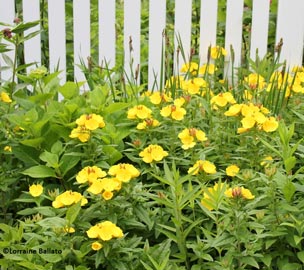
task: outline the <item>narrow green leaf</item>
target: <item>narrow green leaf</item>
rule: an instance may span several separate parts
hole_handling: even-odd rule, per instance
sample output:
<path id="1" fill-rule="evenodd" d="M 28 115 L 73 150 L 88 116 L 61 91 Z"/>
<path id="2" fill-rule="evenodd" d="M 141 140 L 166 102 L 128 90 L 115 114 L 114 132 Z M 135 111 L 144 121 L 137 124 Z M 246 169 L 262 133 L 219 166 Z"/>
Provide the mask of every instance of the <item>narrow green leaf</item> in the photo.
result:
<path id="1" fill-rule="evenodd" d="M 23 171 L 23 174 L 26 175 L 27 175 L 33 178 L 41 178 L 56 177 L 55 171 L 53 169 L 43 165 L 37 165 Z"/>
<path id="2" fill-rule="evenodd" d="M 68 208 L 66 215 L 67 221 L 68 219 L 69 224 L 73 224 L 73 223 L 77 217 L 80 211 L 81 207 L 81 201 L 79 201 L 79 202 L 75 204 Z"/>

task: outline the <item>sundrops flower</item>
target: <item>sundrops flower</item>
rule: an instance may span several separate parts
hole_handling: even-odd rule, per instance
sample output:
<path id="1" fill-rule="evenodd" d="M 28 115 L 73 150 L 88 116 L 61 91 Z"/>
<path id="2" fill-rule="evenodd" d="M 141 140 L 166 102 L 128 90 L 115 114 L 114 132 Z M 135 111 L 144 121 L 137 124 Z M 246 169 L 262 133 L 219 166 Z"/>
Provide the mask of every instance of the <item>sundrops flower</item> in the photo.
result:
<path id="1" fill-rule="evenodd" d="M 77 138 L 82 142 L 87 142 L 90 138 L 91 134 L 90 130 L 86 129 L 85 126 L 77 126 L 79 127 L 75 128 L 72 130 L 70 135 L 68 136 L 71 138 Z"/>
<path id="2" fill-rule="evenodd" d="M 231 165 L 227 167 L 226 170 L 225 169 L 227 175 L 233 177 L 237 175 L 240 169 L 237 165 Z"/>
<path id="3" fill-rule="evenodd" d="M 191 95 L 202 94 L 202 95 L 206 92 L 201 90 L 207 87 L 207 82 L 202 78 L 192 78 L 194 79 L 183 81 L 182 85 L 181 83 L 181 88 L 187 93 Z"/>
<path id="4" fill-rule="evenodd" d="M 97 128 L 101 128 L 105 127 L 105 124 L 102 116 L 98 115 L 94 114 L 86 114 L 82 115 L 76 120 L 76 124 L 79 126 L 83 126 L 88 130 L 96 130 Z"/>
<path id="5" fill-rule="evenodd" d="M 200 75 L 204 75 L 207 71 L 208 74 L 213 75 L 214 73 L 217 69 L 214 64 L 210 64 L 209 62 L 209 64 L 205 64 L 199 68 L 199 73 Z"/>
<path id="6" fill-rule="evenodd" d="M 225 56 L 227 55 L 227 51 L 222 47 L 218 46 L 214 47 L 212 47 L 210 51 L 210 55 L 212 59 L 217 59 L 221 57 L 221 56 Z"/>
<path id="7" fill-rule="evenodd" d="M 168 156 L 168 152 L 164 151 L 162 147 L 158 145 L 155 145 L 151 144 L 142 151 L 139 154 L 140 158 L 141 156 L 143 160 L 145 163 L 151 163 L 154 161 L 161 161 L 164 157 Z"/>
<path id="8" fill-rule="evenodd" d="M 273 161 L 273 158 L 270 156 L 266 156 L 260 163 L 261 167 L 262 166 L 268 167 Z"/>
<path id="9" fill-rule="evenodd" d="M 0 100 L 5 103 L 11 103 L 12 101 L 8 94 L 5 92 L 1 92 L 0 96 Z"/>
<path id="10" fill-rule="evenodd" d="M 127 118 L 130 119 L 144 119 L 151 118 L 152 110 L 147 107 L 144 105 L 138 105 L 134 107 L 129 109 L 127 113 Z"/>
<path id="11" fill-rule="evenodd" d="M 6 152 L 12 152 L 12 147 L 10 146 L 6 146 L 2 149 Z"/>
<path id="12" fill-rule="evenodd" d="M 195 146 L 196 142 L 197 141 L 198 141 L 202 142 L 207 140 L 206 134 L 202 131 L 194 128 L 190 128 L 190 129 L 187 128 L 178 134 L 178 137 L 181 141 L 183 145 L 182 144 L 182 148 L 186 150 Z"/>
<path id="13" fill-rule="evenodd" d="M 205 160 L 198 160 L 190 169 L 189 167 L 188 173 L 194 175 L 196 175 L 200 173 L 200 172 L 204 172 L 208 174 L 215 174 L 216 172 L 216 167 L 212 162 Z"/>
<path id="14" fill-rule="evenodd" d="M 29 193 L 34 197 L 39 197 L 43 192 L 43 186 L 40 184 L 34 184 L 30 186 L 29 189 Z"/>
<path id="15" fill-rule="evenodd" d="M 82 206 L 88 203 L 87 199 L 79 193 L 78 192 L 74 192 L 70 190 L 67 191 L 57 196 L 55 200 L 52 202 L 52 206 L 55 208 L 60 208 L 74 204 L 79 202 L 80 200 L 81 202 L 81 206 Z"/>
<path id="16" fill-rule="evenodd" d="M 121 189 L 121 184 L 122 182 L 116 178 L 101 178 L 103 179 L 98 179 L 94 181 L 93 182 L 87 190 L 89 192 L 95 195 L 101 194 L 104 192 L 110 192 L 117 191 Z M 105 198 L 109 199 L 110 195 L 109 193 L 106 193 L 102 196 Z"/>
<path id="17" fill-rule="evenodd" d="M 143 121 L 144 122 L 138 123 L 138 124 L 136 128 L 139 130 L 144 130 L 148 128 L 156 127 L 160 125 L 159 121 L 155 119 L 149 118 L 148 118 Z"/>
<path id="18" fill-rule="evenodd" d="M 156 92 L 155 92 L 149 96 L 149 98 L 152 104 L 157 105 L 158 105 L 163 102 L 168 102 L 172 101 L 172 97 L 171 99 L 170 95 L 164 94 L 166 93 L 162 93 L 158 91 Z"/>
<path id="19" fill-rule="evenodd" d="M 273 117 L 270 117 L 263 123 L 262 128 L 265 132 L 272 132 L 276 130 L 278 128 L 279 124 L 277 120 Z"/>
<path id="20" fill-rule="evenodd" d="M 66 233 L 74 233 L 75 232 L 75 228 L 66 226 L 64 228 L 63 226 L 63 231 Z"/>
<path id="21" fill-rule="evenodd" d="M 91 248 L 95 251 L 101 250 L 100 249 L 104 246 L 102 244 L 96 241 L 91 244 Z"/>
<path id="22" fill-rule="evenodd" d="M 172 105 L 168 105 L 168 106 L 163 107 L 160 113 L 163 117 L 170 117 L 175 120 L 179 120 L 177 121 L 183 120 L 184 117 L 186 113 L 186 110 L 180 106 Z"/>
<path id="23" fill-rule="evenodd" d="M 180 70 L 180 72 L 185 73 L 189 72 L 194 75 L 197 74 L 198 68 L 198 64 L 194 62 L 192 62 L 184 64 Z"/>
<path id="24" fill-rule="evenodd" d="M 217 109 L 217 106 L 221 107 L 225 107 L 228 104 L 235 104 L 236 102 L 233 96 L 230 92 L 224 92 L 226 93 L 221 93 L 211 98 L 211 105 L 213 105 L 213 108 L 216 109 Z"/>
<path id="25" fill-rule="evenodd" d="M 135 178 L 139 176 L 140 174 L 139 170 L 135 168 L 132 164 L 122 163 L 119 164 L 111 166 L 108 172 L 109 175 L 116 177 L 119 181 L 124 182 L 128 182 L 133 178 Z"/>
<path id="26" fill-rule="evenodd" d="M 92 227 L 87 231 L 87 234 L 89 238 L 97 238 L 104 241 L 108 241 L 112 239 L 113 238 L 119 238 L 123 237 L 123 231 L 117 226 L 113 223 L 109 221 L 105 221 L 100 223 L 99 223 Z"/>
<path id="27" fill-rule="evenodd" d="M 225 195 L 229 198 L 242 198 L 250 200 L 255 198 L 254 194 L 253 196 L 250 190 L 243 187 L 235 187 L 233 188 L 229 188 L 229 189 L 225 191 Z"/>
<path id="28" fill-rule="evenodd" d="M 78 183 L 82 184 L 88 182 L 91 184 L 96 180 L 99 178 L 103 178 L 106 177 L 107 174 L 103 170 L 96 166 L 88 166 L 86 167 L 85 167 L 77 174 L 76 179 Z"/>
<path id="29" fill-rule="evenodd" d="M 266 85 L 264 77 L 256 73 L 251 73 L 246 77 L 244 78 L 244 82 L 248 84 L 251 89 L 259 89 L 259 90 L 263 89 Z"/>

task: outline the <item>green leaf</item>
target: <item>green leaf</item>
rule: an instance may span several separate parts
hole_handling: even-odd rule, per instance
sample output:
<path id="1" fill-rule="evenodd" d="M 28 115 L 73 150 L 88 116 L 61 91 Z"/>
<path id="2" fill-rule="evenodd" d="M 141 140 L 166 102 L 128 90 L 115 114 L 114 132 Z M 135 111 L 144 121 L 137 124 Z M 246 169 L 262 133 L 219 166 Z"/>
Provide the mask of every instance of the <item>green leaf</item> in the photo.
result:
<path id="1" fill-rule="evenodd" d="M 40 23 L 40 20 L 36 20 L 38 21 L 34 21 L 25 23 L 21 23 L 17 25 L 17 26 L 12 29 L 12 32 L 18 34 L 23 32 L 29 29 L 34 27 Z"/>
<path id="2" fill-rule="evenodd" d="M 288 157 L 288 158 L 284 160 L 285 171 L 286 169 L 287 174 L 293 169 L 296 164 L 296 158 L 294 156 L 290 156 L 292 157 Z"/>
<path id="3" fill-rule="evenodd" d="M 80 157 L 78 156 L 67 155 L 63 155 L 61 159 L 60 160 L 59 165 L 60 163 L 60 169 L 63 177 L 69 170 L 70 170 L 75 167 L 80 160 Z"/>
<path id="4" fill-rule="evenodd" d="M 79 202 L 75 204 L 68 208 L 66 215 L 66 217 L 70 225 L 73 224 L 73 223 L 77 217 L 81 208 L 81 201 L 79 201 Z"/>
<path id="5" fill-rule="evenodd" d="M 297 256 L 302 263 L 304 264 L 304 251 L 299 251 L 301 252 L 297 252 Z"/>
<path id="6" fill-rule="evenodd" d="M 21 261 L 23 262 L 18 262 L 17 264 L 27 269 L 36 270 L 45 270 L 45 267 L 41 265 L 37 265 L 35 262 L 35 264 L 31 262 L 27 261 Z"/>
<path id="7" fill-rule="evenodd" d="M 103 151 L 106 156 L 106 159 L 110 165 L 112 165 L 122 158 L 123 156 L 117 149 L 112 146 L 108 145 L 104 145 L 103 147 Z"/>
<path id="8" fill-rule="evenodd" d="M 242 257 L 241 256 L 240 261 L 246 264 L 254 267 L 258 269 L 259 269 L 259 266 L 256 260 L 252 257 L 248 257 L 250 256 L 246 257 Z"/>
<path id="9" fill-rule="evenodd" d="M 107 114 L 111 114 L 115 112 L 120 111 L 128 107 L 129 105 L 128 103 L 118 102 L 114 103 L 113 103 L 109 105 L 104 109 L 104 113 Z"/>
<path id="10" fill-rule="evenodd" d="M 69 81 L 64 84 L 64 85 L 59 88 L 59 92 L 62 94 L 65 99 L 70 99 L 78 95 L 79 95 L 79 89 L 78 84 L 74 82 Z"/>
<path id="11" fill-rule="evenodd" d="M 20 143 L 26 146 L 28 146 L 36 148 L 40 146 L 43 141 L 44 143 L 45 139 L 44 137 L 37 137 L 39 138 L 29 139 L 21 140 Z"/>
<path id="12" fill-rule="evenodd" d="M 293 183 L 289 181 L 290 182 L 287 182 L 284 186 L 282 191 L 287 202 L 290 202 L 296 190 L 296 188 Z"/>
<path id="13" fill-rule="evenodd" d="M 47 151 L 44 151 L 40 156 L 39 158 L 43 161 L 46 162 L 46 166 L 54 168 L 58 168 L 59 166 L 59 162 L 58 158 L 59 159 L 58 155 Z"/>
<path id="14" fill-rule="evenodd" d="M 53 169 L 43 165 L 37 165 L 25 170 L 25 171 L 21 172 L 25 175 L 27 175 L 33 178 L 41 178 L 56 177 L 55 171 Z"/>

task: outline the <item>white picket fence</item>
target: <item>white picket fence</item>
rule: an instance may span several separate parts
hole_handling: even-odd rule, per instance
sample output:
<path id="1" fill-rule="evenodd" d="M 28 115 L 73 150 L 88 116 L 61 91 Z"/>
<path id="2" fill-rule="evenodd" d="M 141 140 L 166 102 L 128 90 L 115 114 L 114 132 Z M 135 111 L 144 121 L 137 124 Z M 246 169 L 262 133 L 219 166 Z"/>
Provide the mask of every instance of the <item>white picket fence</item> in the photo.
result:
<path id="1" fill-rule="evenodd" d="M 304 34 L 304 0 L 278 0 L 278 9 L 276 31 L 276 44 L 282 38 L 284 43 L 281 53 L 281 61 L 286 60 L 289 66 L 302 65 Z M 63 83 L 66 79 L 66 37 L 65 0 L 48 0 L 49 50 L 50 72 L 59 66 L 62 71 L 61 76 Z M 151 88 L 155 79 L 155 75 L 160 76 L 162 42 L 162 34 L 166 24 L 166 0 L 149 0 L 149 41 L 147 45 L 149 49 L 148 64 L 148 87 Z M 73 0 L 74 44 L 74 72 L 76 81 L 84 81 L 84 76 L 78 66 L 81 59 L 86 60 L 90 53 L 90 0 Z M 132 65 L 133 72 L 141 62 L 148 59 L 140 59 L 140 50 L 143 45 L 140 41 L 141 11 L 141 0 L 121 0 L 124 6 L 124 59 L 133 59 Z M 99 42 L 99 63 L 107 61 L 110 67 L 115 66 L 115 46 L 116 42 L 115 23 L 115 0 L 99 0 L 98 6 L 99 14 Z M 250 50 L 250 56 L 254 59 L 257 51 L 262 58 L 267 51 L 270 0 L 253 0 L 253 5 Z M 225 48 L 230 52 L 230 46 L 234 47 L 235 57 L 235 66 L 239 65 L 241 61 L 242 31 L 243 31 L 242 22 L 244 10 L 244 0 L 226 0 L 226 15 Z M 216 45 L 216 41 L 218 0 L 201 0 L 200 43 L 199 49 L 201 62 L 206 62 L 208 47 Z M 190 55 L 192 0 L 175 0 L 175 33 L 180 35 L 186 55 Z M 32 39 L 25 42 L 24 46 L 25 62 L 30 63 L 35 62 L 39 65 L 41 61 L 41 40 L 39 35 Z M 25 22 L 40 20 L 40 0 L 23 0 L 23 14 Z M 0 0 L 0 22 L 12 23 L 15 17 L 14 0 Z M 2 79 L 8 79 L 11 75 L 11 70 L 1 72 Z M 129 61 L 125 61 L 126 74 L 131 75 L 131 69 Z M 131 36 L 133 51 L 129 51 L 129 42 Z M 226 59 L 229 64 L 230 57 L 229 52 Z M 1 66 L 6 65 L 0 57 Z M 179 45 L 175 39 L 175 49 Z M 29 31 L 36 31 L 39 27 Z M 13 51 L 8 54 L 12 57 Z"/>

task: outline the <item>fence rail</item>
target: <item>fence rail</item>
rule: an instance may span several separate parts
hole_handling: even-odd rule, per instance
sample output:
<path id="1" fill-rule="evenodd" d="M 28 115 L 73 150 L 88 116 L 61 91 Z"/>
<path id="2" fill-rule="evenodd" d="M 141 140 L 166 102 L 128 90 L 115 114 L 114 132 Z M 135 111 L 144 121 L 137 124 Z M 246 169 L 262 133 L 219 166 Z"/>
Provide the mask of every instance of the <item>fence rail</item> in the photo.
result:
<path id="1" fill-rule="evenodd" d="M 140 59 L 142 45 L 141 40 L 141 0 L 122 0 L 124 11 L 123 31 L 124 39 L 124 54 L 126 74 L 131 76 L 144 60 L 148 62 L 148 88 L 152 87 L 155 80 L 155 76 L 160 77 L 161 67 L 161 59 L 163 39 L 163 31 L 166 26 L 166 0 L 149 0 L 149 22 L 148 59 Z M 301 65 L 303 57 L 304 27 L 304 17 L 302 13 L 304 9 L 304 0 L 278 0 L 278 9 L 276 25 L 276 43 L 283 38 L 283 45 L 280 57 L 281 61 L 287 60 L 288 65 Z M 48 9 L 49 70 L 53 71 L 57 68 L 62 71 L 61 76 L 63 83 L 66 79 L 66 39 L 65 0 L 50 0 L 47 5 Z M 78 65 L 90 55 L 91 48 L 90 39 L 90 0 L 73 0 L 74 73 L 75 80 L 84 81 L 84 76 Z M 99 40 L 99 63 L 106 61 L 110 67 L 115 67 L 116 47 L 116 1 L 98 0 L 99 32 L 97 39 Z M 266 54 L 268 45 L 269 11 L 271 0 L 253 0 L 250 42 L 250 57 L 254 59 L 257 51 L 261 58 Z M 241 64 L 244 0 L 226 0 L 225 47 L 229 53 L 231 45 L 234 50 L 236 67 Z M 206 62 L 208 47 L 216 45 L 217 20 L 218 8 L 218 0 L 201 0 L 199 42 L 200 61 Z M 181 38 L 185 53 L 189 57 L 191 49 L 192 0 L 175 0 L 175 9 L 174 30 Z M 41 63 L 41 37 L 39 35 L 25 42 L 24 47 L 25 63 Z M 22 0 L 23 18 L 25 22 L 40 20 L 40 0 Z M 12 23 L 15 16 L 15 0 L 0 0 L 0 22 Z M 3 80 L 9 80 L 12 70 L 3 70 L 1 74 Z M 226 59 L 229 71 L 230 54 L 228 53 Z M 11 51 L 7 54 L 12 58 L 15 51 Z M 0 58 L 1 67 L 5 66 L 4 60 Z M 177 49 L 178 43 L 176 39 L 173 44 Z M 36 31 L 40 26 L 36 28 L 28 31 Z M 130 42 L 132 42 L 132 50 L 130 50 Z M 179 65 L 184 64 L 180 60 Z M 140 78 L 136 77 L 138 83 Z"/>

